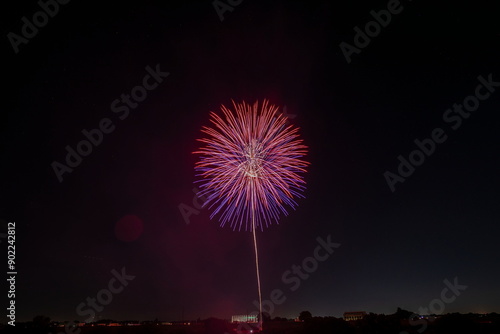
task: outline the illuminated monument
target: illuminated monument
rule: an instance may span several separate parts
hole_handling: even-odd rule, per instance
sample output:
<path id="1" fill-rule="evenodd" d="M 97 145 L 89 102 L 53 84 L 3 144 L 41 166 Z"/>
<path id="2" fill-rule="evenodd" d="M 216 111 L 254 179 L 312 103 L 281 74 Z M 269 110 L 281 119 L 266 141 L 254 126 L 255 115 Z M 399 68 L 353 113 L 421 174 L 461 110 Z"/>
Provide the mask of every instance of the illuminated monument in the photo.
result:
<path id="1" fill-rule="evenodd" d="M 233 315 L 231 319 L 231 322 L 234 323 L 256 323 L 258 322 L 258 318 L 257 315 Z"/>

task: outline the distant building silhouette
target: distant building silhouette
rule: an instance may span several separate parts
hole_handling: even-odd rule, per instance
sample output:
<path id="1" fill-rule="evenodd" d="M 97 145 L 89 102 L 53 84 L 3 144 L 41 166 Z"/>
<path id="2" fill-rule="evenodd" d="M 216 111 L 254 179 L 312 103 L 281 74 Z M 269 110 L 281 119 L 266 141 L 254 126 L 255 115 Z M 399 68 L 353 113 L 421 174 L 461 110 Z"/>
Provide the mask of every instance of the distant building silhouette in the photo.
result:
<path id="1" fill-rule="evenodd" d="M 256 323 L 258 322 L 258 318 L 257 315 L 233 315 L 231 318 L 231 322 L 234 323 Z"/>
<path id="2" fill-rule="evenodd" d="M 356 312 L 344 312 L 344 320 L 347 321 L 351 321 L 362 320 L 367 314 L 366 312 L 362 311 L 358 311 Z"/>

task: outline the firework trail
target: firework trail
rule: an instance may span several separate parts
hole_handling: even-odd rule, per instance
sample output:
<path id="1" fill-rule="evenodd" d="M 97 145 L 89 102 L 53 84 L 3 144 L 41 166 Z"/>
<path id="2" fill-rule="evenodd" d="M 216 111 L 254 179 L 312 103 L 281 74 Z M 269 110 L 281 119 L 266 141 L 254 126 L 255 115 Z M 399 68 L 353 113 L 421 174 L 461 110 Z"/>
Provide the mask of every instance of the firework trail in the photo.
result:
<path id="1" fill-rule="evenodd" d="M 297 205 L 294 198 L 300 198 L 305 188 L 305 182 L 302 176 L 309 163 L 301 159 L 307 152 L 307 148 L 298 137 L 298 128 L 286 124 L 287 118 L 279 112 L 277 107 L 270 105 L 264 100 L 260 109 L 257 101 L 252 106 L 244 102 L 240 104 L 233 102 L 234 112 L 222 105 L 223 118 L 212 112 L 211 119 L 212 127 L 203 126 L 202 131 L 208 137 L 198 140 L 206 145 L 193 153 L 201 155 L 195 166 L 200 187 L 199 197 L 207 196 L 204 205 L 213 210 L 210 218 L 219 215 L 220 225 L 224 226 L 228 221 L 233 230 L 241 230 L 243 226 L 253 232 L 260 308 L 260 325 L 262 329 L 262 310 L 259 265 L 255 229 L 269 226 L 273 221 L 277 223 L 281 214 L 287 215 L 286 205 L 294 209 Z"/>

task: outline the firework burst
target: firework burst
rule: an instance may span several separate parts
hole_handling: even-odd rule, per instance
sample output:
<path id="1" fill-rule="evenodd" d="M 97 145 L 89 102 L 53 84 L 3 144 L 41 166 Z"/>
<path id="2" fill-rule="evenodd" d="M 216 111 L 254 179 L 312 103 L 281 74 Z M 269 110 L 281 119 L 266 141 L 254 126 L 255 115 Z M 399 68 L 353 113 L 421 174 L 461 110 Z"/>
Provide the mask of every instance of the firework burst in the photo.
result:
<path id="1" fill-rule="evenodd" d="M 234 230 L 249 230 L 266 227 L 273 222 L 277 223 L 281 214 L 287 215 L 287 207 L 295 208 L 297 204 L 294 198 L 300 198 L 305 187 L 305 182 L 302 176 L 309 164 L 301 158 L 307 153 L 307 148 L 299 137 L 297 128 L 291 125 L 286 125 L 287 118 L 278 112 L 278 108 L 264 100 L 261 106 L 256 101 L 252 106 L 245 103 L 238 104 L 233 101 L 234 112 L 222 105 L 223 118 L 212 111 L 211 116 L 212 127 L 203 127 L 202 132 L 208 137 L 198 140 L 206 145 L 193 153 L 201 155 L 195 166 L 201 190 L 199 196 L 207 196 L 204 205 L 213 209 L 211 218 L 218 215 L 222 227 L 228 222 Z"/>
<path id="2" fill-rule="evenodd" d="M 259 330 L 262 330 L 262 300 L 258 253 L 256 235 L 256 229 L 266 227 L 274 221 L 278 222 L 280 214 L 288 214 L 285 206 L 296 207 L 295 197 L 303 197 L 302 192 L 306 187 L 302 176 L 308 163 L 301 159 L 306 153 L 307 148 L 298 137 L 298 128 L 286 125 L 286 119 L 275 106 L 268 106 L 268 102 L 264 100 L 260 109 L 257 101 L 251 106 L 245 103 L 237 104 L 233 102 L 234 112 L 222 106 L 223 118 L 212 112 L 211 121 L 214 127 L 203 127 L 201 131 L 209 137 L 198 140 L 206 145 L 194 153 L 202 155 L 195 166 L 201 189 L 197 196 L 207 198 L 204 204 L 214 209 L 211 218 L 220 213 L 220 222 L 223 227 L 229 220 L 231 228 L 241 230 L 243 225 L 247 231 L 250 225 L 253 236 L 260 312 Z"/>

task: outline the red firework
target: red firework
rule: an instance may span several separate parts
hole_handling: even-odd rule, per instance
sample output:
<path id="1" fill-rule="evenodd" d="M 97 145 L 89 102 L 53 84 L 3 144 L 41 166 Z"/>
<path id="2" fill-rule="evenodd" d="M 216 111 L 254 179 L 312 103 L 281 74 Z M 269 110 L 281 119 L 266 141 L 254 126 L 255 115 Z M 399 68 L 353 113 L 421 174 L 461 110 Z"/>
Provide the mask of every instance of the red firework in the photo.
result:
<path id="1" fill-rule="evenodd" d="M 202 155 L 195 166 L 201 189 L 199 197 L 208 197 L 204 205 L 213 209 L 211 218 L 220 213 L 221 227 L 229 221 L 231 228 L 241 230 L 243 225 L 249 231 L 250 223 L 255 218 L 255 225 L 262 230 L 265 224 L 266 228 L 272 221 L 278 222 L 280 214 L 287 215 L 286 205 L 294 209 L 297 205 L 294 198 L 301 196 L 306 184 L 302 175 L 309 163 L 301 159 L 307 152 L 307 148 L 299 138 L 298 129 L 292 125 L 286 126 L 287 117 L 278 112 L 278 108 L 264 100 L 261 106 L 256 101 L 252 106 L 245 103 L 238 104 L 233 101 L 234 112 L 222 105 L 223 118 L 212 111 L 211 116 L 212 127 L 203 127 L 202 131 L 208 137 L 198 140 L 206 145 L 193 153 Z"/>

